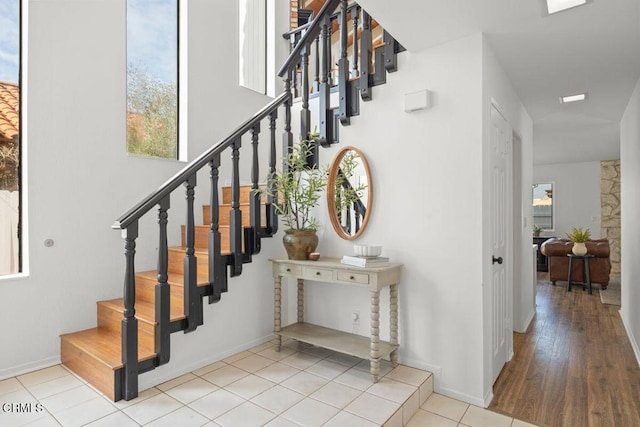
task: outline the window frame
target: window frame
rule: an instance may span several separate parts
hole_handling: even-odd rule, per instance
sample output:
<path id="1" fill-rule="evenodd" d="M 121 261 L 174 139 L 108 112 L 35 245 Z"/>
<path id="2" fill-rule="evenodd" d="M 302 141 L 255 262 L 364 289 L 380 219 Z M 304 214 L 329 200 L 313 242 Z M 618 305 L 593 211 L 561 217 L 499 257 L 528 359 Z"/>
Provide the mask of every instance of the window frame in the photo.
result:
<path id="1" fill-rule="evenodd" d="M 536 218 L 541 216 L 535 214 L 535 205 L 533 203 L 535 199 L 534 196 L 534 192 L 536 187 L 542 185 L 551 185 L 551 217 L 551 227 L 540 227 L 542 231 L 555 231 L 556 221 L 556 204 L 555 200 L 557 195 L 556 194 L 556 186 L 554 181 L 545 181 L 543 182 L 539 182 L 532 184 L 532 193 L 531 197 L 532 203 L 532 226 L 537 226 Z"/>

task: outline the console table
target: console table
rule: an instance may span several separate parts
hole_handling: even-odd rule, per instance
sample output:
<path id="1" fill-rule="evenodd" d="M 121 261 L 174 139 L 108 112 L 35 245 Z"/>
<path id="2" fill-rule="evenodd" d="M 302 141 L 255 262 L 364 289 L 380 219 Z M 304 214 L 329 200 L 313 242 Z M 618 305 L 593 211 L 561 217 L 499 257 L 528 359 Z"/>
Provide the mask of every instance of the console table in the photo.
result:
<path id="1" fill-rule="evenodd" d="M 357 267 L 341 264 L 339 259 L 324 259 L 317 261 L 301 261 L 285 259 L 272 259 L 274 286 L 274 332 L 277 338 L 277 351 L 281 348 L 282 336 L 342 353 L 370 360 L 370 370 L 373 382 L 378 382 L 380 371 L 380 359 L 388 355 L 394 368 L 398 363 L 397 351 L 398 347 L 398 287 L 402 265 L 397 263 L 383 263 L 375 267 Z M 370 338 L 304 322 L 304 288 L 305 280 L 315 281 L 361 287 L 370 290 L 371 306 L 371 329 Z M 297 323 L 282 327 L 281 320 L 281 291 L 282 277 L 297 279 Z M 390 287 L 390 341 L 386 342 L 379 339 L 379 328 L 380 290 L 386 286 Z"/>

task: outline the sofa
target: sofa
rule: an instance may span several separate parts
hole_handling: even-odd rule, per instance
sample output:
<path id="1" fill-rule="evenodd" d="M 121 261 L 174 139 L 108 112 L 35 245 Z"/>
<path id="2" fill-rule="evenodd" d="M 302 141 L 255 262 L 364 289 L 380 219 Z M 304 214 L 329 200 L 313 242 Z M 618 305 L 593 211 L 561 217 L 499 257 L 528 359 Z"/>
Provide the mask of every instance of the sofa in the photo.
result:
<path id="1" fill-rule="evenodd" d="M 573 242 L 566 239 L 551 238 L 547 240 L 542 244 L 540 249 L 543 255 L 548 256 L 549 273 L 550 279 L 553 285 L 558 281 L 568 281 L 568 277 L 569 259 L 568 254 L 572 253 Z M 602 289 L 606 289 L 609 283 L 609 275 L 611 270 L 609 241 L 605 239 L 600 240 L 594 240 L 586 242 L 587 254 L 595 256 L 589 260 L 591 281 L 600 285 Z M 577 282 L 584 283 L 582 260 L 574 260 L 573 264 L 572 281 Z"/>

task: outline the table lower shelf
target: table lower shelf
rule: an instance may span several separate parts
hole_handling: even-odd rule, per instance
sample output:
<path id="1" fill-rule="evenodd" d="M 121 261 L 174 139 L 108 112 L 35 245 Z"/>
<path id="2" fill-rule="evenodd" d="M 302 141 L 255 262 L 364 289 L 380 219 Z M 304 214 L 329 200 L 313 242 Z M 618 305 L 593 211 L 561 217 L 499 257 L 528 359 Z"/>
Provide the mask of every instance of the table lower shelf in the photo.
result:
<path id="1" fill-rule="evenodd" d="M 296 323 L 285 327 L 279 333 L 281 336 L 293 339 L 320 347 L 365 359 L 370 359 L 370 338 L 308 323 Z M 393 345 L 386 341 L 379 340 L 379 351 L 380 357 L 384 357 L 388 356 L 400 346 Z"/>

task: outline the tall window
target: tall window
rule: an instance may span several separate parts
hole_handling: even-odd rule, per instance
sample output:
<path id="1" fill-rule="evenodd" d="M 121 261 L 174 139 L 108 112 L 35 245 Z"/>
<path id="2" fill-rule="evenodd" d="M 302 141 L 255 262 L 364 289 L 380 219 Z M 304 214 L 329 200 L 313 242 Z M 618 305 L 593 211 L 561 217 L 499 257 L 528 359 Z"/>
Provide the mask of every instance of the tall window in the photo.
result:
<path id="1" fill-rule="evenodd" d="M 21 33 L 20 9 L 21 4 L 20 0 L 0 0 L 0 275 L 14 274 L 21 271 L 20 219 L 21 205 L 20 190 L 21 186 L 20 171 L 20 79 L 21 51 L 20 47 Z"/>
<path id="2" fill-rule="evenodd" d="M 266 65 L 267 55 L 267 47 L 266 42 L 267 32 L 267 9 L 265 0 L 238 0 L 239 10 L 239 84 L 243 86 L 263 94 L 266 93 L 267 75 Z"/>
<path id="3" fill-rule="evenodd" d="M 134 154 L 173 159 L 178 159 L 178 0 L 127 0 L 127 149 L 130 154 Z"/>
<path id="4" fill-rule="evenodd" d="M 553 183 L 540 183 L 533 185 L 533 224 L 541 229 L 554 229 L 553 206 Z"/>

